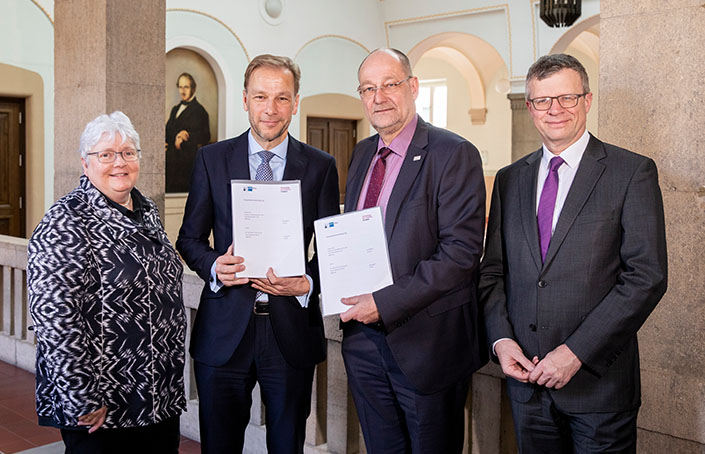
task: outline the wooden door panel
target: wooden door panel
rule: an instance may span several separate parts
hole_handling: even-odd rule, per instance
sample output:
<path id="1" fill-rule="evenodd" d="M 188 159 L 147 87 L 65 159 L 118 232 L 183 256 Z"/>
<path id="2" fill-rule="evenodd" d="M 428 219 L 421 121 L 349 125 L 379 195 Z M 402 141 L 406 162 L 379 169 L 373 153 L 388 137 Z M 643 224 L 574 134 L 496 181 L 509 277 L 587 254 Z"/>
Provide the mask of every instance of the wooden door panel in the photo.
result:
<path id="1" fill-rule="evenodd" d="M 22 203 L 24 199 L 24 169 L 23 165 L 24 153 L 24 127 L 20 122 L 21 116 L 24 112 L 24 100 L 17 100 L 9 98 L 0 98 L 0 234 L 16 236 L 24 236 L 25 230 L 25 209 Z"/>
<path id="2" fill-rule="evenodd" d="M 352 154 L 356 141 L 356 120 L 335 119 L 325 118 L 307 118 L 307 143 L 323 150 L 327 152 L 335 157 L 339 176 L 340 201 L 343 203 L 345 194 L 345 186 L 347 178 L 348 168 Z"/>

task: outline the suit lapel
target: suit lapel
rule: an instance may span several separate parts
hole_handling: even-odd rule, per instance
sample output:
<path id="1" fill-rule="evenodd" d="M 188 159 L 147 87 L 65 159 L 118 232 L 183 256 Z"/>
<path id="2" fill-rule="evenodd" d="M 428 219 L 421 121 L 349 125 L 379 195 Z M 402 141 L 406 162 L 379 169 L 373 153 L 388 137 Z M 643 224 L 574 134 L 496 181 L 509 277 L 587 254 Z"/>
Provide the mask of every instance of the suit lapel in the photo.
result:
<path id="1" fill-rule="evenodd" d="M 421 118 L 419 118 L 415 133 L 410 144 L 393 188 L 387 205 L 385 217 L 385 231 L 387 238 L 391 238 L 402 203 L 416 178 L 421 168 L 427 153 L 426 147 L 428 143 L 428 128 Z"/>
<path id="2" fill-rule="evenodd" d="M 553 234 L 547 252 L 544 266 L 548 265 L 556 254 L 579 213 L 591 194 L 597 182 L 604 171 L 605 165 L 598 161 L 606 156 L 601 142 L 592 135 L 582 158 L 577 172 L 568 193 Z"/>
<path id="3" fill-rule="evenodd" d="M 357 208 L 357 204 L 364 182 L 368 170 L 371 162 L 377 150 L 377 147 L 379 136 L 375 135 L 373 140 L 371 140 L 367 148 L 361 150 L 362 156 L 358 162 L 356 169 L 351 169 L 354 173 L 353 175 L 349 175 L 348 180 L 351 184 L 346 189 L 344 212 L 355 211 Z"/>
<path id="4" fill-rule="evenodd" d="M 229 144 L 231 148 L 226 153 L 226 160 L 228 168 L 228 173 L 230 179 L 251 180 L 249 168 L 248 147 L 248 132 L 245 133 L 236 138 Z M 228 192 L 230 187 L 230 181 L 228 181 Z"/>
<path id="5" fill-rule="evenodd" d="M 538 270 L 542 269 L 542 264 L 538 234 L 537 220 L 536 215 L 536 203 L 537 181 L 539 168 L 541 161 L 542 149 L 540 149 L 525 159 L 526 165 L 520 169 L 519 185 L 520 207 L 523 228 L 532 257 Z"/>
<path id="6" fill-rule="evenodd" d="M 302 180 L 304 175 L 305 167 L 305 157 L 301 144 L 290 136 L 288 137 L 289 142 L 287 150 L 286 164 L 283 175 L 283 180 Z"/>

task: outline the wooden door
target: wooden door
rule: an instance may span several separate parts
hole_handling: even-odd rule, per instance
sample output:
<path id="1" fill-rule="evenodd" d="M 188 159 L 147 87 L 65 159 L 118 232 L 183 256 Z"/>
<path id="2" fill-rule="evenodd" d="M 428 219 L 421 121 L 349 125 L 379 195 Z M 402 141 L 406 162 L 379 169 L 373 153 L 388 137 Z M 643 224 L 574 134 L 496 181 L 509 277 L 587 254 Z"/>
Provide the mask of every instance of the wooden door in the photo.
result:
<path id="1" fill-rule="evenodd" d="M 25 237 L 25 187 L 24 164 L 25 155 L 24 148 L 24 99 L 0 98 L 0 234 L 21 237 Z"/>
<path id="2" fill-rule="evenodd" d="M 323 150 L 334 156 L 336 160 L 339 177 L 340 203 L 344 203 L 345 187 L 348 169 L 353 149 L 356 143 L 356 133 L 357 121 L 353 120 L 324 118 L 319 118 L 307 117 L 307 143 L 313 146 Z"/>

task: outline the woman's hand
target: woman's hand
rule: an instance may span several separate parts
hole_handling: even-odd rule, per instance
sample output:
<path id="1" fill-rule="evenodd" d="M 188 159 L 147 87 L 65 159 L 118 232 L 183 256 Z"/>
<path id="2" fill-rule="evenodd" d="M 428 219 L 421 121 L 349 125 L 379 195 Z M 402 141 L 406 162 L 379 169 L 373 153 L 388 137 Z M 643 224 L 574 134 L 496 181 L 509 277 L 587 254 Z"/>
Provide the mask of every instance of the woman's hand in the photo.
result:
<path id="1" fill-rule="evenodd" d="M 107 408 L 108 407 L 104 406 L 99 409 L 95 411 L 85 415 L 78 417 L 78 426 L 91 426 L 87 433 L 93 433 L 101 427 L 105 420 L 107 412 Z"/>

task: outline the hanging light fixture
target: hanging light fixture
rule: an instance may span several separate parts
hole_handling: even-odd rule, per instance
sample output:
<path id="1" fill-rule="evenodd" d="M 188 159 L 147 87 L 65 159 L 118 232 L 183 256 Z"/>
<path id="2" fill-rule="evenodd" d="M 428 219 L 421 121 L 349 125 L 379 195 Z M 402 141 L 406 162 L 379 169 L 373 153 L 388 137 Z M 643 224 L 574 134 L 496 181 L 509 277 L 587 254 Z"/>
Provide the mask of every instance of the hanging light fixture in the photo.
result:
<path id="1" fill-rule="evenodd" d="M 572 25 L 581 15 L 581 0 L 540 0 L 540 17 L 549 27 L 567 27 Z"/>

